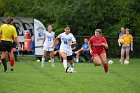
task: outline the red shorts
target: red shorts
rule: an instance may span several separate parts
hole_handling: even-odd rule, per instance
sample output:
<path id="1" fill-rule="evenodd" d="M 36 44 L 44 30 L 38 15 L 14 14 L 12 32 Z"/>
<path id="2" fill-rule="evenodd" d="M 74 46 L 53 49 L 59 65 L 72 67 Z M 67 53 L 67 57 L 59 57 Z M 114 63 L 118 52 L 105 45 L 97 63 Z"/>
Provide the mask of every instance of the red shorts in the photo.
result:
<path id="1" fill-rule="evenodd" d="M 95 56 L 100 56 L 102 54 L 107 53 L 104 51 L 100 51 L 102 52 L 92 52 L 92 58 L 97 57 Z"/>

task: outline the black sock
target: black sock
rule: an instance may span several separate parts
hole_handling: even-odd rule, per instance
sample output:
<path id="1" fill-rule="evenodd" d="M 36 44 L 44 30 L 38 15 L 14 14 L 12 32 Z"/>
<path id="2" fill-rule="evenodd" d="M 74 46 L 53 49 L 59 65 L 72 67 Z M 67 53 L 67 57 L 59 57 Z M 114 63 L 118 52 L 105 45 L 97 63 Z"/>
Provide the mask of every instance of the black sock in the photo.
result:
<path id="1" fill-rule="evenodd" d="M 8 71 L 7 70 L 7 63 L 4 58 L 3 60 L 2 58 L 2 63 L 4 67 L 4 72 Z"/>
<path id="2" fill-rule="evenodd" d="M 18 53 L 14 52 L 15 61 L 19 61 L 17 59 L 17 54 Z"/>

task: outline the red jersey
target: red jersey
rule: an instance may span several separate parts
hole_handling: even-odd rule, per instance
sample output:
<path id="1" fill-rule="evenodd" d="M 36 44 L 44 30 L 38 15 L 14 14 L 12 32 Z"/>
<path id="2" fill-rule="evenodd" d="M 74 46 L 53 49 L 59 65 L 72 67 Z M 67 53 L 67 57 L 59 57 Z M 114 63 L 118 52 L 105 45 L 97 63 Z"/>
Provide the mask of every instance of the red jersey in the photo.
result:
<path id="1" fill-rule="evenodd" d="M 100 44 L 104 43 L 107 44 L 107 43 L 106 39 L 102 36 L 98 38 L 94 36 L 92 37 L 91 37 L 89 41 L 91 44 L 93 53 L 101 53 L 105 52 L 105 50 L 103 46 Z"/>

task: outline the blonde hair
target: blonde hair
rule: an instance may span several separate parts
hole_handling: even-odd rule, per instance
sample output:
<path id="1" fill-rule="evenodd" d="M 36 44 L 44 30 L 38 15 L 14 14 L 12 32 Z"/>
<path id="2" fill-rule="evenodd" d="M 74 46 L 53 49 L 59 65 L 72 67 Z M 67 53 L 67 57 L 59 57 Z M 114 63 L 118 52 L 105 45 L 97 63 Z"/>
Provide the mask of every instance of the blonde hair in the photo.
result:
<path id="1" fill-rule="evenodd" d="M 103 36 L 102 31 L 101 29 L 96 29 L 95 32 L 99 32 L 99 34 Z"/>

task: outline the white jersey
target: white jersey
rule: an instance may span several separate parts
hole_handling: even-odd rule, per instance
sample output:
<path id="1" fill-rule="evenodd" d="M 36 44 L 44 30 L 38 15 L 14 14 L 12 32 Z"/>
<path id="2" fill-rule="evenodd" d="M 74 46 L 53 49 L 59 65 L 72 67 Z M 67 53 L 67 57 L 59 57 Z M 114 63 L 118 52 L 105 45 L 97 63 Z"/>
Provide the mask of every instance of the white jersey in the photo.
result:
<path id="1" fill-rule="evenodd" d="M 49 31 L 45 32 L 46 34 L 46 36 L 45 41 L 43 46 L 51 47 L 53 45 L 55 33 L 53 32 L 47 32 Z"/>
<path id="2" fill-rule="evenodd" d="M 72 33 L 67 34 L 69 35 L 65 34 L 65 32 L 64 32 L 60 34 L 59 34 L 57 38 L 61 38 L 61 41 L 60 50 L 65 50 L 73 52 L 72 51 L 71 45 L 70 47 L 69 44 L 71 42 L 77 41 L 76 40 Z"/>

